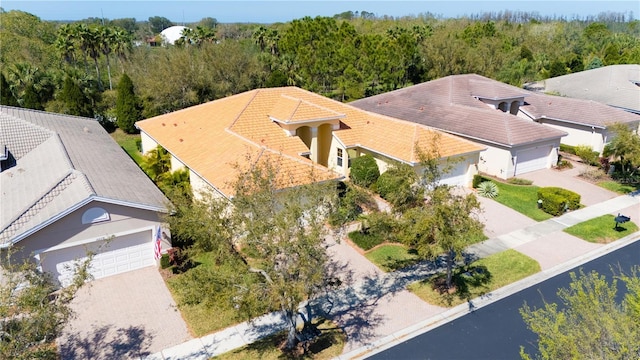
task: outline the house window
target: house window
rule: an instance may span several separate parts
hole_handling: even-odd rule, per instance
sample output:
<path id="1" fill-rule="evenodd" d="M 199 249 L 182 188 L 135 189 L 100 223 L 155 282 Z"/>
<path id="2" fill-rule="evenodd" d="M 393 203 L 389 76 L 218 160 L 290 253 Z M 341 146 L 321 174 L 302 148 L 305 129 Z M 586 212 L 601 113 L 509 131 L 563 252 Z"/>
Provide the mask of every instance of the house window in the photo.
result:
<path id="1" fill-rule="evenodd" d="M 88 224 L 111 220 L 108 212 L 104 209 L 99 207 L 95 207 L 87 210 L 83 213 L 82 218 L 82 224 Z"/>
<path id="2" fill-rule="evenodd" d="M 343 150 L 339 148 L 337 150 L 337 165 L 341 167 L 343 166 Z"/>

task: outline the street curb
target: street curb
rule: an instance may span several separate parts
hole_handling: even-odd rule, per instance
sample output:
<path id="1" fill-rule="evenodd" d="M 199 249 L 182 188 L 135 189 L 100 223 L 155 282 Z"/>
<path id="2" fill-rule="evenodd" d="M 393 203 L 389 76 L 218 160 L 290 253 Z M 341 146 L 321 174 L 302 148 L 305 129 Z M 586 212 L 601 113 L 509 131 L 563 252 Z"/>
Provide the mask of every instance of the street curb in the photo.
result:
<path id="1" fill-rule="evenodd" d="M 483 307 L 493 303 L 513 294 L 551 278 L 630 244 L 640 239 L 640 230 L 614 242 L 602 246 L 587 253 L 508 285 L 470 301 L 472 308 L 467 304 L 462 304 L 434 316 L 428 319 L 403 329 L 358 348 L 334 358 L 338 360 L 363 359 L 398 345 L 405 341 L 425 333 Z"/>

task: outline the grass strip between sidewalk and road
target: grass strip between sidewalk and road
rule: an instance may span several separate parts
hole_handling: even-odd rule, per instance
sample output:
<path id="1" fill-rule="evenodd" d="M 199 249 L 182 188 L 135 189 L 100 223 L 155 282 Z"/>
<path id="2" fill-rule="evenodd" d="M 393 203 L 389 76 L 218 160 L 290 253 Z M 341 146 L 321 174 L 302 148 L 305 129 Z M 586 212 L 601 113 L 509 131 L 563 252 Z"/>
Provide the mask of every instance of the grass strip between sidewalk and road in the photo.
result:
<path id="1" fill-rule="evenodd" d="M 449 293 L 441 293 L 435 289 L 435 284 L 442 280 L 447 274 L 438 274 L 429 278 L 410 284 L 408 289 L 424 301 L 434 305 L 445 307 L 453 307 L 500 288 L 541 271 L 541 267 L 537 261 L 512 249 L 509 249 L 478 260 L 466 266 L 454 269 L 453 280 L 456 290 Z"/>
<path id="2" fill-rule="evenodd" d="M 638 226 L 631 221 L 619 225 L 615 228 L 615 215 L 607 214 L 572 226 L 565 229 L 563 231 L 584 240 L 594 243 L 600 243 L 605 244 L 617 240 L 635 232 L 638 231 Z"/>
<path id="3" fill-rule="evenodd" d="M 534 185 L 515 185 L 494 181 L 498 187 L 499 191 L 498 196 L 494 198 L 494 200 L 525 215 L 526 216 L 537 221 L 543 221 L 552 218 L 553 216 L 538 208 L 537 199 L 538 201 L 537 194 L 539 187 Z"/>
<path id="4" fill-rule="evenodd" d="M 220 355 L 215 357 L 216 359 L 231 360 L 248 360 L 259 359 L 266 360 L 289 359 L 314 359 L 318 360 L 331 359 L 338 356 L 342 353 L 346 340 L 346 336 L 342 330 L 335 324 L 325 319 L 320 319 L 317 323 L 317 329 L 320 330 L 320 336 L 309 345 L 307 354 L 303 354 L 300 348 L 292 353 L 284 353 L 280 348 L 286 338 L 286 332 L 282 332 L 272 335 L 240 348 Z"/>

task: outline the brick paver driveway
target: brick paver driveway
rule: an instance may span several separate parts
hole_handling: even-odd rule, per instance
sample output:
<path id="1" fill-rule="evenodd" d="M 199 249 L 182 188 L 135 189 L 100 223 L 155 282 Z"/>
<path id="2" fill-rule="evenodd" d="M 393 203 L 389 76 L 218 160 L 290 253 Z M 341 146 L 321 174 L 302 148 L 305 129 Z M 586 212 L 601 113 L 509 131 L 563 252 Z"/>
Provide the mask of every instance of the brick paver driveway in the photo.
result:
<path id="1" fill-rule="evenodd" d="M 619 195 L 582 179 L 579 175 L 583 172 L 586 166 L 584 164 L 573 162 L 574 168 L 560 171 L 552 169 L 547 169 L 539 170 L 517 176 L 520 178 L 528 179 L 533 181 L 535 185 L 542 187 L 552 186 L 564 188 L 575 192 L 581 195 L 581 203 L 587 206 L 599 203 L 613 198 Z"/>
<path id="2" fill-rule="evenodd" d="M 124 359 L 139 358 L 191 339 L 186 326 L 176 306 L 158 271 L 154 266 L 93 281 L 80 290 L 73 302 L 72 306 L 77 315 L 66 328 L 64 334 L 58 340 L 62 359 Z"/>

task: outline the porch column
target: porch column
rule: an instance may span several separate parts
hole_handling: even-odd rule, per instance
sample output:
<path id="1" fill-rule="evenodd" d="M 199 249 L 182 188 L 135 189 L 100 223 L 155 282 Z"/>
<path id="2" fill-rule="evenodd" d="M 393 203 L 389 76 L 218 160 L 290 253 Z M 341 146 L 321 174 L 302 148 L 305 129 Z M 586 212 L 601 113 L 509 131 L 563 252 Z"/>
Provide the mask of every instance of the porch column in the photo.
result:
<path id="1" fill-rule="evenodd" d="M 318 128 L 316 127 L 312 127 L 310 128 L 311 132 L 311 136 L 310 153 L 311 153 L 310 158 L 314 163 L 318 163 Z"/>

